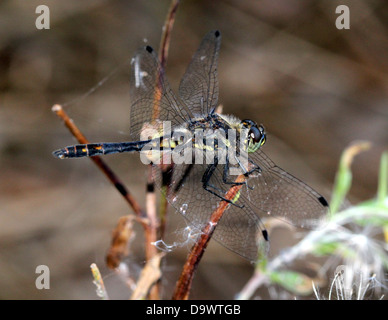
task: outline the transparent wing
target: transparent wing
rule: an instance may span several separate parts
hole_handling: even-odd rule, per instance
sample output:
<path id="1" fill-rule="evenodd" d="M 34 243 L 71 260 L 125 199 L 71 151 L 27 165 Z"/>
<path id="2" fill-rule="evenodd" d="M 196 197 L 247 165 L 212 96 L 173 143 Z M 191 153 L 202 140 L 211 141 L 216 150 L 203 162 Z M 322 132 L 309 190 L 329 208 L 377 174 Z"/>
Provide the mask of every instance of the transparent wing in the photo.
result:
<path id="1" fill-rule="evenodd" d="M 248 184 L 242 186 L 238 198 L 234 201 L 235 205 L 229 205 L 215 230 L 213 238 L 229 249 L 251 261 L 255 261 L 259 250 L 258 245 L 267 242 L 262 240 L 265 236 L 265 226 L 260 218 L 273 217 L 282 219 L 294 225 L 302 227 L 313 227 L 325 216 L 328 211 L 327 203 L 321 195 L 299 180 L 275 165 L 261 150 L 250 156 L 251 164 L 261 169 L 260 173 L 256 172 L 252 173 L 247 180 Z M 202 178 L 208 165 L 192 164 L 194 165 L 175 165 L 171 185 L 172 194 L 168 197 L 172 206 L 186 218 L 192 227 L 200 229 L 209 222 L 210 216 L 220 203 L 220 198 L 207 191 L 203 187 Z M 208 182 L 217 189 L 218 194 L 225 195 L 232 185 L 224 183 L 223 174 L 225 165 L 219 164 Z M 233 181 L 237 176 L 228 176 L 229 180 Z"/>
<path id="2" fill-rule="evenodd" d="M 216 107 L 218 102 L 218 83 L 217 70 L 218 58 L 221 40 L 221 35 L 219 31 L 210 31 L 204 38 L 201 43 L 199 48 L 194 55 L 180 83 L 179 92 L 180 98 L 185 102 L 194 115 L 206 115 Z"/>
<path id="3" fill-rule="evenodd" d="M 130 114 L 130 135 L 133 140 L 139 140 L 141 131 L 144 124 L 148 124 L 157 119 L 161 121 L 171 121 L 172 127 L 188 121 L 192 116 L 191 112 L 183 102 L 179 101 L 170 88 L 164 73 L 158 61 L 157 55 L 151 47 L 147 46 L 138 50 L 133 57 L 131 63 L 130 86 L 130 97 L 131 101 Z"/>
<path id="4" fill-rule="evenodd" d="M 207 165 L 193 164 L 195 165 L 174 165 L 173 176 L 170 188 L 171 194 L 167 197 L 171 204 L 188 222 L 190 227 L 200 230 L 209 222 L 211 215 L 220 203 L 220 198 L 212 194 L 204 189 L 201 181 L 202 177 L 206 170 Z M 213 238 L 228 249 L 251 261 L 256 261 L 258 253 L 258 240 L 268 246 L 268 242 L 263 237 L 263 232 L 265 228 L 258 214 L 254 212 L 250 203 L 246 202 L 243 208 L 231 205 L 226 209 L 213 234 Z M 223 183 L 222 178 L 223 165 L 219 165 L 211 178 L 209 182 L 214 185 L 225 193 L 232 187 Z"/>
<path id="5" fill-rule="evenodd" d="M 319 224 L 320 220 L 328 213 L 328 205 L 325 199 L 318 193 L 310 187 L 301 181 L 274 164 L 260 148 L 257 152 L 248 155 L 253 164 L 261 169 L 261 174 L 252 174 L 248 180 L 248 184 L 250 188 L 246 188 L 246 192 L 242 193 L 242 201 L 249 201 L 256 212 L 260 212 L 266 216 L 279 218 L 299 227 L 313 227 Z"/>

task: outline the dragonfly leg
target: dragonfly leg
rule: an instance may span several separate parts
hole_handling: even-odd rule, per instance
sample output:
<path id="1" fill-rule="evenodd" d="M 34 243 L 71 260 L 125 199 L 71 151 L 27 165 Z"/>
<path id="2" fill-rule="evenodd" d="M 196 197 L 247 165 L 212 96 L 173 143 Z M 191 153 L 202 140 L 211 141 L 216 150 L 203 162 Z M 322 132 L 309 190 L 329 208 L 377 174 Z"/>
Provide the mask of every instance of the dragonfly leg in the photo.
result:
<path id="1" fill-rule="evenodd" d="M 208 166 L 202 178 L 203 188 L 207 191 L 225 201 L 239 208 L 243 208 L 245 206 L 240 206 L 236 204 L 231 200 L 227 199 L 224 197 L 218 194 L 214 191 L 211 189 L 217 190 L 217 191 L 222 193 L 223 191 L 211 184 L 209 182 L 218 164 L 218 159 L 215 159 L 215 163 Z"/>
<path id="2" fill-rule="evenodd" d="M 228 177 L 231 175 L 227 172 L 229 172 L 229 159 L 227 155 L 226 159 L 226 163 L 224 167 L 223 178 L 223 182 L 226 184 L 241 185 L 245 184 L 249 189 L 253 190 L 253 188 L 249 186 L 247 181 L 242 182 L 238 183 L 228 180 Z M 255 166 L 254 168 L 248 171 L 246 171 L 245 167 L 242 165 L 237 156 L 236 159 L 240 167 L 244 172 L 242 173 L 247 177 L 249 177 L 249 175 L 257 171 L 259 174 L 261 171 L 261 169 L 254 163 L 250 160 L 248 159 L 249 162 Z"/>
<path id="3" fill-rule="evenodd" d="M 262 171 L 262 169 L 256 164 L 251 160 L 249 159 L 247 160 L 253 165 L 253 169 L 252 169 L 245 173 L 246 176 L 248 176 L 253 173 L 256 172 L 258 172 L 260 174 Z"/>
<path id="4" fill-rule="evenodd" d="M 224 167 L 223 174 L 223 181 L 225 184 L 238 185 L 242 185 L 246 184 L 246 181 L 242 182 L 237 182 L 229 180 L 228 179 L 229 175 L 230 177 L 229 170 L 229 158 L 230 157 L 226 156 L 226 163 Z M 245 175 L 245 172 L 244 173 Z"/>

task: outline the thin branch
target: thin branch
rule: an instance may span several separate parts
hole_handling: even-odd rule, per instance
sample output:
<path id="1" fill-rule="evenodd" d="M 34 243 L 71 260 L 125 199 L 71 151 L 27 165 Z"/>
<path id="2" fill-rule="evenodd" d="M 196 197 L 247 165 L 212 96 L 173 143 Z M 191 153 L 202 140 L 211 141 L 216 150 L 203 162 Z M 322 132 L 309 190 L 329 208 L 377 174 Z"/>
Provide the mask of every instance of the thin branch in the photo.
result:
<path id="1" fill-rule="evenodd" d="M 159 58 L 162 68 L 160 69 L 164 72 L 167 62 L 168 53 L 171 36 L 171 32 L 175 21 L 176 10 L 177 11 L 180 0 L 172 0 L 163 29 L 163 33 L 161 39 L 159 53 Z M 168 202 L 165 198 L 161 203 L 160 218 L 160 237 L 163 238 L 166 227 L 167 218 Z M 162 175 L 166 177 L 169 182 L 173 171 L 173 164 L 169 165 L 165 165 L 161 166 Z M 164 186 L 165 188 L 166 199 L 169 192 L 169 184 L 168 184 Z"/>
<path id="2" fill-rule="evenodd" d="M 168 55 L 168 52 L 172 29 L 174 24 L 176 12 L 180 1 L 178 0 L 172 0 L 170 6 L 165 22 L 162 33 L 158 57 L 160 62 L 160 74 L 156 75 L 157 82 L 155 86 L 154 100 L 152 116 L 152 122 L 153 122 L 159 119 L 160 111 L 160 103 L 162 88 L 161 78 L 164 72 Z M 148 244 L 156 241 L 158 228 L 162 236 L 164 234 L 167 209 L 167 201 L 164 201 L 160 214 L 161 218 L 160 220 L 162 224 L 158 224 L 156 205 L 155 184 L 153 172 L 156 168 L 149 166 L 148 171 L 148 175 L 146 191 L 146 206 L 147 216 L 150 222 L 150 231 L 146 240 Z M 159 284 L 157 283 L 150 291 L 149 299 L 159 299 Z M 156 247 L 153 247 L 147 259 L 148 260 L 156 255 L 157 253 Z"/>
<path id="3" fill-rule="evenodd" d="M 162 85 L 160 80 L 164 72 L 167 59 L 170 40 L 171 36 L 171 32 L 174 24 L 176 12 L 180 1 L 178 0 L 172 0 L 165 22 L 162 33 L 159 51 L 160 71 L 156 78 L 158 80 L 155 86 L 154 102 L 153 106 L 152 121 L 156 121 L 159 117 L 160 112 L 161 86 Z M 156 241 L 156 210 L 155 183 L 153 177 L 153 170 L 152 166 L 149 166 L 146 193 L 146 199 L 147 215 L 150 220 L 151 224 L 154 223 L 155 239 L 149 239 L 153 242 Z M 167 210 L 167 204 L 164 204 L 162 212 L 162 221 L 165 222 L 165 214 Z M 165 229 L 164 224 L 161 229 L 161 231 Z"/>
<path id="4" fill-rule="evenodd" d="M 132 196 L 127 188 L 123 183 L 118 177 L 101 158 L 100 156 L 89 157 L 100 169 L 115 187 L 124 198 L 139 218 L 144 217 L 144 214 L 136 200 Z M 65 125 L 69 130 L 74 137 L 78 140 L 80 144 L 88 144 L 89 142 L 87 138 L 86 138 L 75 124 L 73 120 L 69 118 L 69 117 L 62 107 L 61 105 L 57 104 L 52 107 L 52 111 L 56 113 L 57 116 L 63 120 Z"/>
<path id="5" fill-rule="evenodd" d="M 139 278 L 137 282 L 136 287 L 130 299 L 131 300 L 144 300 L 149 292 L 150 288 L 156 287 L 152 285 L 157 282 L 160 278 L 162 273 L 160 269 L 160 265 L 161 259 L 164 255 L 164 253 L 157 253 L 152 259 L 148 260 L 145 266 L 142 270 Z"/>
<path id="6" fill-rule="evenodd" d="M 261 285 L 267 282 L 267 276 L 262 273 L 260 269 L 255 269 L 255 270 L 252 276 L 244 286 L 241 291 L 237 294 L 236 299 L 237 300 L 248 300 Z"/>
<path id="7" fill-rule="evenodd" d="M 159 54 L 159 59 L 163 69 L 165 68 L 167 61 L 169 46 L 171 35 L 172 28 L 175 21 L 175 16 L 180 0 L 172 0 L 163 29 L 163 33 L 161 38 Z"/>
<path id="8" fill-rule="evenodd" d="M 135 212 L 137 220 L 142 226 L 144 230 L 146 240 L 150 238 L 153 239 L 150 235 L 152 232 L 153 227 L 150 225 L 150 221 L 146 217 L 144 213 L 137 202 L 130 193 L 123 183 L 113 171 L 109 167 L 99 156 L 90 157 L 90 158 L 116 188 L 133 210 Z M 88 139 L 86 138 L 75 124 L 73 120 L 68 117 L 67 113 L 63 109 L 61 105 L 57 104 L 52 107 L 52 111 L 56 113 L 58 117 L 59 117 L 63 120 L 65 125 L 76 139 L 82 144 L 86 144 L 89 143 Z M 151 258 L 154 254 L 155 249 L 148 240 L 146 243 L 146 257 Z"/>
<path id="9" fill-rule="evenodd" d="M 226 201 L 221 200 L 218 206 L 212 214 L 208 223 L 203 229 L 201 235 L 193 247 L 184 266 L 180 277 L 176 285 L 172 300 L 187 300 L 188 298 L 191 287 L 194 274 L 205 250 L 213 234 L 213 233 L 225 210 L 229 207 L 230 203 Z M 228 200 L 233 201 L 243 185 L 235 185 L 231 187 L 225 197 Z M 246 178 L 244 175 L 239 175 L 235 181 L 237 183 L 244 182 Z"/>
<path id="10" fill-rule="evenodd" d="M 156 214 L 156 202 L 154 190 L 154 184 L 152 172 L 153 168 L 149 167 L 149 177 L 147 183 L 147 192 L 146 196 L 147 216 L 141 209 L 137 202 L 132 196 L 129 191 L 117 176 L 99 156 L 89 157 L 95 163 L 121 194 L 136 214 L 137 219 L 142 225 L 145 231 L 146 245 L 146 257 L 147 261 L 151 260 L 157 253 L 156 248 L 151 243 L 156 241 L 158 225 Z M 164 72 L 165 65 L 167 60 L 171 31 L 175 20 L 175 16 L 180 0 L 172 0 L 162 33 L 159 55 L 159 59 L 161 64 L 161 72 Z M 65 125 L 76 139 L 82 144 L 90 143 L 63 109 L 61 105 L 56 104 L 51 109 L 64 121 Z M 161 82 L 155 84 L 155 98 L 153 108 L 153 119 L 159 119 L 159 108 L 160 102 Z M 159 298 L 158 290 L 151 290 L 150 298 L 155 299 Z M 163 206 L 163 211 L 167 212 L 167 204 Z M 115 260 L 113 263 L 115 265 L 120 262 Z M 160 79 L 160 74 L 156 79 Z M 166 221 L 164 216 L 163 221 Z"/>
<path id="11" fill-rule="evenodd" d="M 161 86 L 162 85 L 160 80 L 165 69 L 167 61 L 168 55 L 169 46 L 171 37 L 171 32 L 175 21 L 175 17 L 178 7 L 180 0 L 172 0 L 169 9 L 163 28 L 158 56 L 160 63 L 160 73 L 162 74 L 157 75 L 156 79 L 159 79 L 155 85 L 154 104 L 153 106 L 152 121 L 155 121 L 159 119 L 160 112 Z M 154 192 L 154 182 L 152 172 L 153 169 L 150 167 L 149 169 L 147 185 L 147 199 L 152 203 L 156 205 L 156 202 Z M 168 202 L 164 200 L 162 207 L 161 214 L 160 212 L 161 220 L 161 224 L 160 228 L 162 237 L 165 229 L 166 214 L 168 206 Z M 165 174 L 169 169 L 162 166 L 163 173 Z M 166 197 L 168 192 L 168 185 L 167 188 Z M 147 209 L 152 206 L 147 205 Z M 154 221 L 156 219 L 151 219 Z"/>
<path id="12" fill-rule="evenodd" d="M 147 185 L 146 200 L 146 208 L 147 216 L 151 230 L 146 239 L 147 243 L 154 243 L 157 239 L 157 232 L 159 224 L 157 217 L 156 204 L 157 206 L 155 191 L 153 176 L 153 172 L 156 168 L 150 165 L 148 169 Z M 157 254 L 157 249 L 153 245 L 149 256 L 147 256 L 147 260 L 151 259 L 151 258 Z"/>
<path id="13" fill-rule="evenodd" d="M 96 286 L 96 292 L 99 297 L 104 300 L 108 300 L 109 298 L 106 290 L 99 270 L 96 264 L 94 263 L 93 262 L 90 266 L 91 270 L 94 280 L 93 282 Z"/>

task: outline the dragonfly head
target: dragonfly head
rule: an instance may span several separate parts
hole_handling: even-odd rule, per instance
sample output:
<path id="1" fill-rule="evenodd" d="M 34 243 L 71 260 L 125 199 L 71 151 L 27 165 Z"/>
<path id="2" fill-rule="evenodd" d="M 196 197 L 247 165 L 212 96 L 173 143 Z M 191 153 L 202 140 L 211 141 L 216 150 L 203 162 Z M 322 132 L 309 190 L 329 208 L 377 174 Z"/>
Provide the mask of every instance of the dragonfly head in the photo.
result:
<path id="1" fill-rule="evenodd" d="M 266 141 L 266 135 L 264 127 L 261 125 L 258 126 L 254 121 L 247 119 L 241 121 L 242 127 L 244 129 L 248 129 L 247 143 L 248 147 L 247 148 L 247 152 L 250 153 L 257 151 L 260 147 L 264 145 Z"/>

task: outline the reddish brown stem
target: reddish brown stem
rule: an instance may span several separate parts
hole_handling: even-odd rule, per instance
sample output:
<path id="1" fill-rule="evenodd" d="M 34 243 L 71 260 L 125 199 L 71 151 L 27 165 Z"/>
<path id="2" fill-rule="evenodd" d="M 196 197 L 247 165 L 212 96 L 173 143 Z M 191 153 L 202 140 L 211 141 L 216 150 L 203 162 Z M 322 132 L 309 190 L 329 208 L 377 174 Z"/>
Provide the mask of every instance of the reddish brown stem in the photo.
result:
<path id="1" fill-rule="evenodd" d="M 188 298 L 192 283 L 193 278 L 198 265 L 209 242 L 215 229 L 223 214 L 230 204 L 228 201 L 220 201 L 219 205 L 212 214 L 208 224 L 203 229 L 201 235 L 193 247 L 184 266 L 179 279 L 177 282 L 172 299 L 175 300 L 187 300 Z M 235 198 L 242 186 L 241 184 L 239 185 L 232 186 L 224 198 L 231 201 Z M 238 183 L 245 181 L 245 175 L 239 175 L 235 182 Z"/>
<path id="2" fill-rule="evenodd" d="M 159 54 L 159 58 L 161 66 L 161 71 L 164 72 L 167 62 L 168 53 L 171 36 L 171 32 L 175 21 L 175 17 L 178 7 L 180 0 L 172 0 L 169 9 L 163 29 L 160 45 Z M 163 207 L 161 208 L 160 215 L 160 236 L 163 237 L 164 235 L 168 205 L 168 201 L 162 202 Z M 165 165 L 160 168 L 162 171 L 162 175 L 169 175 L 172 170 L 172 165 Z M 165 193 L 167 198 L 169 191 L 169 184 L 163 187 L 166 187 Z M 158 110 L 154 115 L 158 113 Z"/>
<path id="3" fill-rule="evenodd" d="M 168 53 L 170 40 L 171 36 L 171 31 L 173 27 L 173 25 L 175 21 L 175 16 L 180 0 L 173 0 L 170 5 L 169 11 L 163 28 L 163 33 L 161 39 L 159 54 L 159 59 L 161 64 L 163 68 L 165 68 L 167 60 Z"/>
<path id="4" fill-rule="evenodd" d="M 134 211 L 138 220 L 144 228 L 146 241 L 146 259 L 149 260 L 156 255 L 156 248 L 151 243 L 157 240 L 156 239 L 158 225 L 156 217 L 156 206 L 155 195 L 152 190 L 154 182 L 150 178 L 147 184 L 147 218 L 136 201 L 125 186 L 117 176 L 99 156 L 95 156 L 90 158 L 100 169 L 117 189 Z M 170 7 L 163 30 L 159 54 L 161 66 L 161 72 L 164 72 L 165 65 L 167 60 L 171 31 L 175 20 L 175 16 L 180 0 L 172 0 Z M 60 105 L 54 105 L 52 109 L 64 122 L 66 126 L 76 139 L 82 144 L 90 143 L 74 123 L 68 116 Z M 155 87 L 155 96 L 153 108 L 153 120 L 159 119 L 159 108 L 161 96 L 161 84 L 159 81 Z M 158 290 L 151 290 L 150 299 L 155 299 L 159 298 Z M 154 210 L 149 208 L 154 206 Z M 152 169 L 150 168 L 150 175 Z"/>
<path id="5" fill-rule="evenodd" d="M 140 207 L 129 191 L 118 177 L 109 167 L 99 156 L 89 157 L 101 170 L 120 193 L 131 207 L 139 218 L 145 217 Z M 88 140 L 82 133 L 74 123 L 63 109 L 61 105 L 57 104 L 52 107 L 52 111 L 56 113 L 58 117 L 59 117 L 63 120 L 65 125 L 76 139 L 78 140 L 80 144 L 87 144 L 90 142 Z"/>
<path id="6" fill-rule="evenodd" d="M 150 226 L 146 219 L 144 213 L 137 202 L 130 193 L 126 187 L 118 177 L 102 159 L 98 156 L 90 157 L 90 158 L 95 164 L 105 175 L 120 193 L 136 214 L 137 219 L 142 225 L 145 230 L 145 234 L 149 233 Z M 63 120 L 65 125 L 69 130 L 73 136 L 77 139 L 80 144 L 85 144 L 89 143 L 88 139 L 86 138 L 75 124 L 73 120 L 69 118 L 69 117 L 62 107 L 61 105 L 57 104 L 52 107 L 52 111 L 55 112 L 57 116 Z M 151 246 L 151 247 L 153 250 L 153 246 Z"/>
<path id="7" fill-rule="evenodd" d="M 165 68 L 166 63 L 168 55 L 169 43 L 170 43 L 171 33 L 175 19 L 175 15 L 180 1 L 178 0 L 172 0 L 165 22 L 161 39 L 159 53 L 160 67 L 161 65 L 160 72 L 162 74 L 158 74 L 156 78 L 157 82 L 155 85 L 154 103 L 153 106 L 152 121 L 158 120 L 160 112 L 161 86 L 162 85 L 160 81 Z M 153 216 L 154 212 L 156 215 L 156 206 L 154 181 L 152 171 L 156 170 L 150 166 L 148 172 L 147 189 L 146 187 L 147 192 L 146 196 L 147 200 L 147 215 L 151 222 L 151 224 L 154 223 L 154 228 L 156 233 L 156 216 L 157 215 Z M 167 211 L 167 204 L 166 206 L 163 211 Z M 164 225 L 160 228 L 164 231 Z M 165 221 L 165 217 L 161 220 Z"/>
<path id="8" fill-rule="evenodd" d="M 154 102 L 153 106 L 152 121 L 155 121 L 159 119 L 160 111 L 160 104 L 162 88 L 161 79 L 165 69 L 167 59 L 171 33 L 175 19 L 175 15 L 179 4 L 179 0 L 172 0 L 165 22 L 161 39 L 159 51 L 160 71 L 162 73 L 156 76 L 157 82 L 155 86 Z M 156 214 L 156 199 L 153 175 L 152 173 L 155 169 L 150 166 L 148 171 L 147 188 L 146 198 L 147 216 L 150 222 L 150 232 L 147 241 L 150 243 L 156 241 L 158 228 L 163 234 L 165 227 L 165 217 L 167 210 L 167 204 L 163 207 L 161 220 L 162 225 L 158 224 Z M 151 299 L 159 299 L 159 286 L 158 284 L 151 289 L 149 297 Z M 151 252 L 152 256 L 150 258 L 156 254 L 156 248 Z"/>

